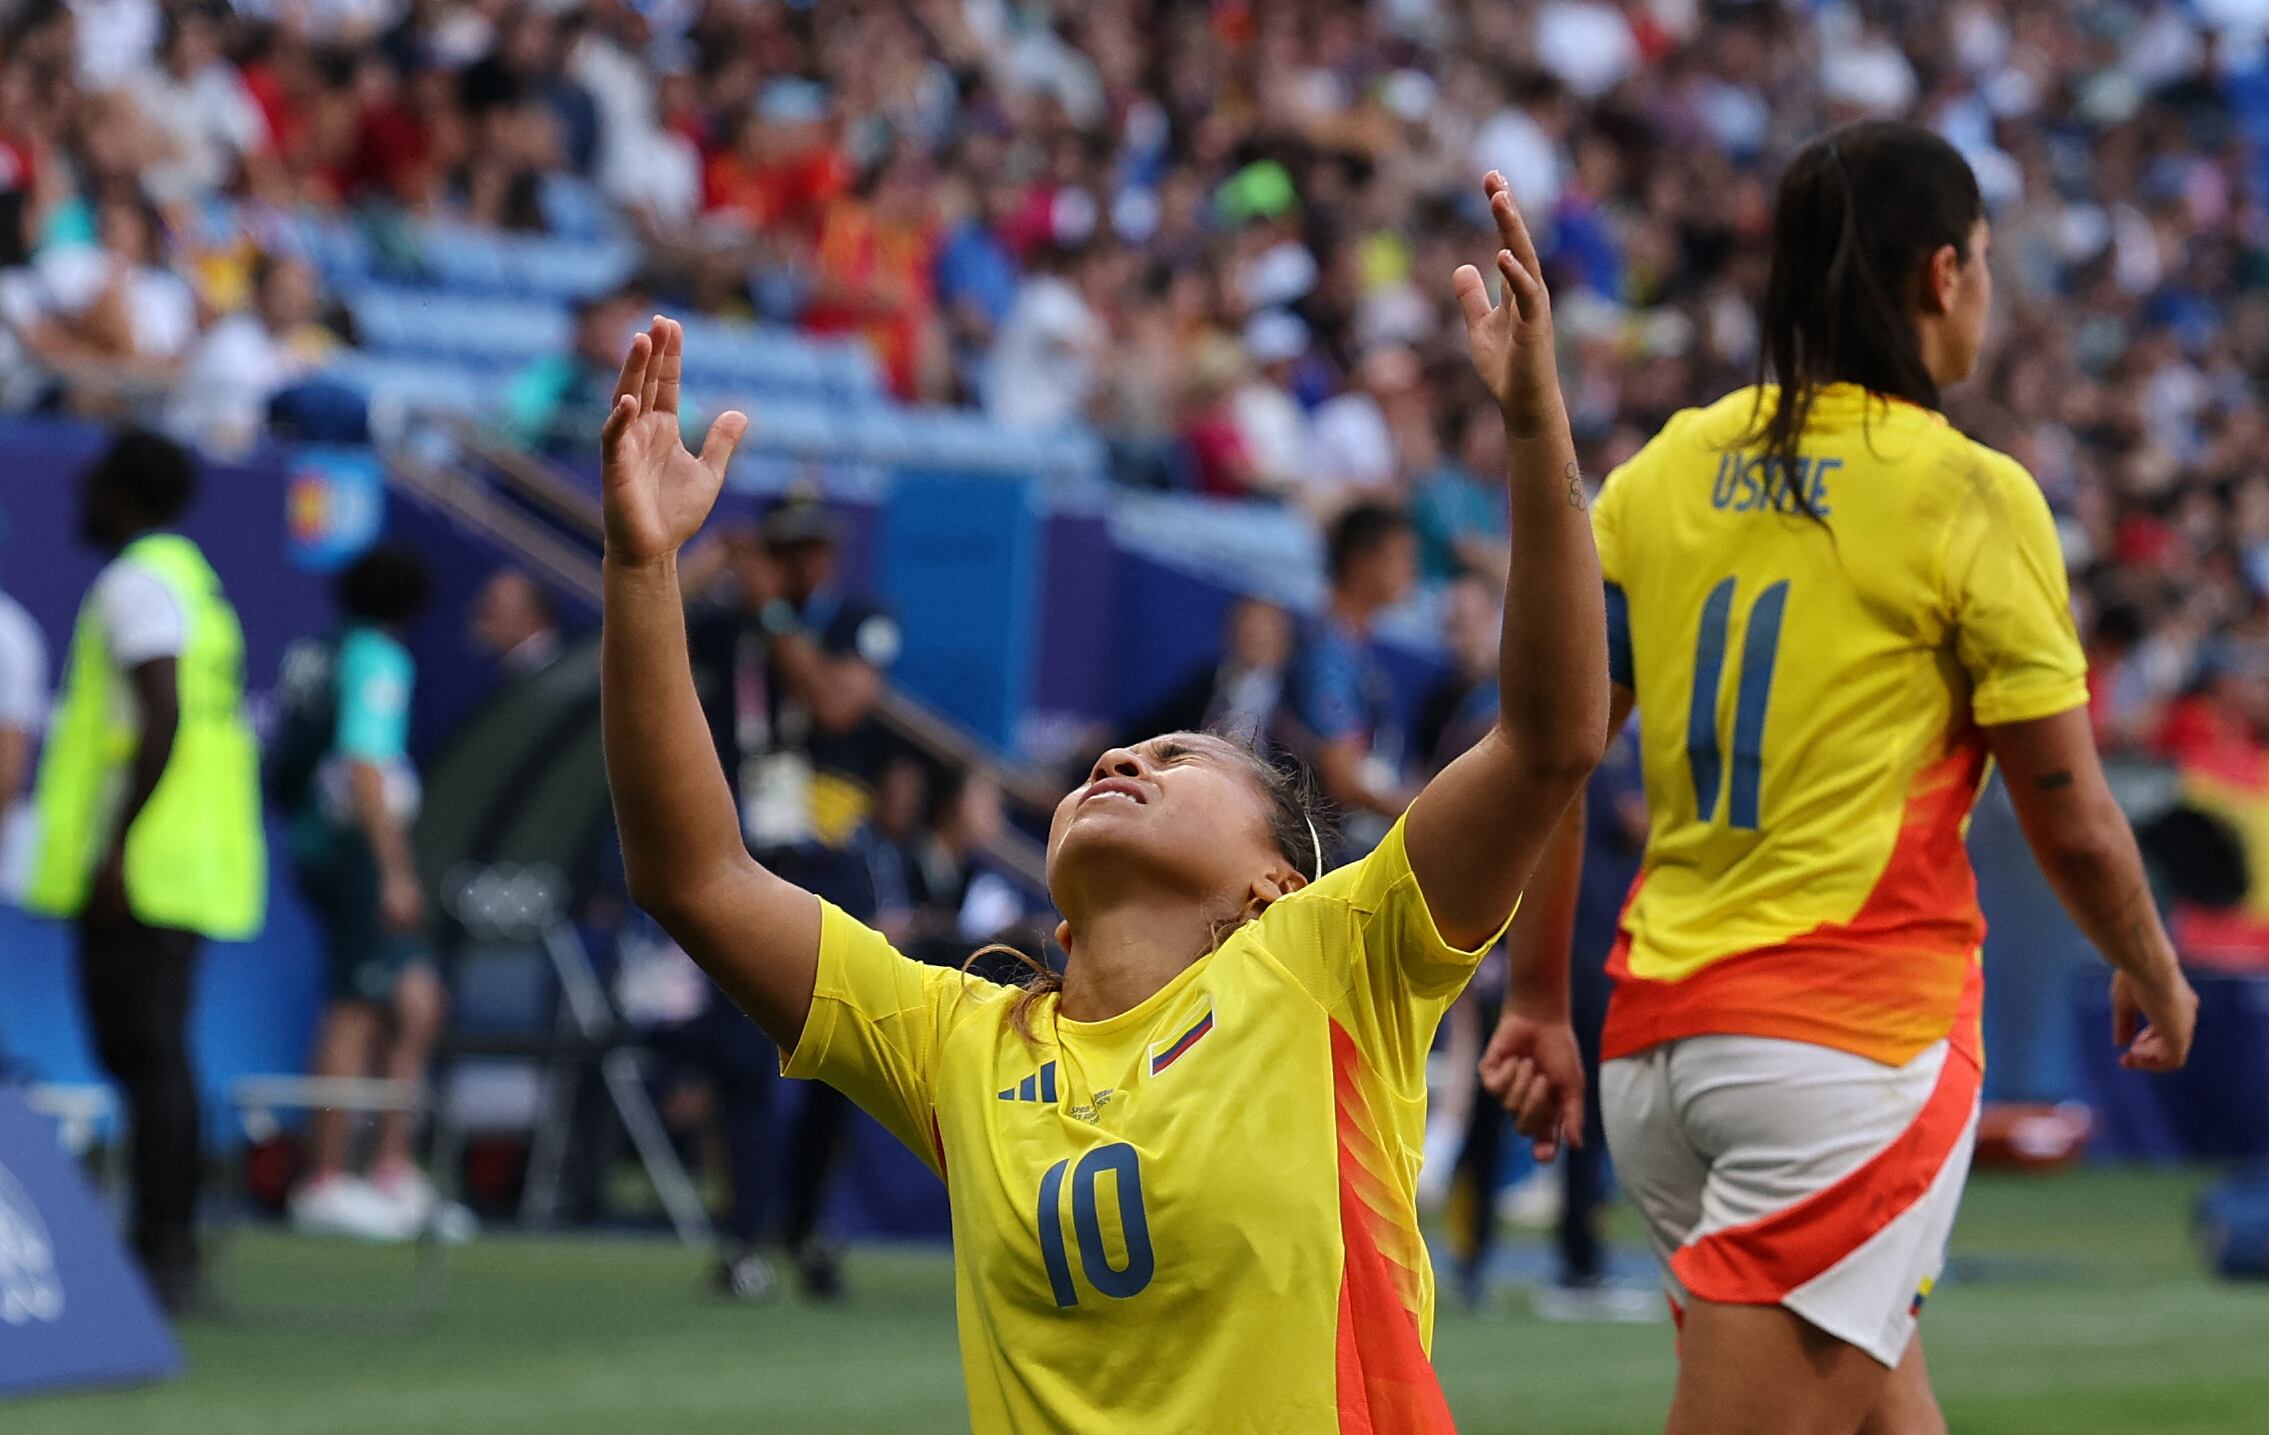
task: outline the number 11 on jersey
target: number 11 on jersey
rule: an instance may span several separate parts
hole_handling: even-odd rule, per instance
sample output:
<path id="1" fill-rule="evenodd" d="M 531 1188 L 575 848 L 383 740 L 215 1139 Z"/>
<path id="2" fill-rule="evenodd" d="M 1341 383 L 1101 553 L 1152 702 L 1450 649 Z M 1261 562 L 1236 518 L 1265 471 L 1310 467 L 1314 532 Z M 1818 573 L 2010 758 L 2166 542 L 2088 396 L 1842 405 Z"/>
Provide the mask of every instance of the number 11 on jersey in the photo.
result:
<path id="1" fill-rule="evenodd" d="M 1737 683 L 1727 823 L 1737 830 L 1759 829 L 1763 736 L 1789 582 L 1782 580 L 1767 586 L 1752 608 L 1746 628 Z M 1711 590 L 1704 602 L 1695 655 L 1687 744 L 1699 821 L 1714 821 L 1724 774 L 1719 739 L 1718 704 L 1732 610 L 1736 595 L 1736 579 L 1727 576 Z"/>

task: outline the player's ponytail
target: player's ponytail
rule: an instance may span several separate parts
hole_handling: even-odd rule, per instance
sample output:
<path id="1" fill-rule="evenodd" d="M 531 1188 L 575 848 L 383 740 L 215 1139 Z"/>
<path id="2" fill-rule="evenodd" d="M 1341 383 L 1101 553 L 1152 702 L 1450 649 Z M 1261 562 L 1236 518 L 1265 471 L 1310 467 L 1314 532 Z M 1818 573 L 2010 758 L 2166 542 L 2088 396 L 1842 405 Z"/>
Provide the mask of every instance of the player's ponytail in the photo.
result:
<path id="1" fill-rule="evenodd" d="M 1948 244 L 1968 263 L 1971 234 L 1984 209 L 1975 177 L 1961 153 L 1928 129 L 1893 121 L 1867 120 L 1842 126 L 1812 141 L 1791 161 L 1775 192 L 1769 278 L 1759 312 L 1758 384 L 1778 383 L 1778 401 L 1767 411 L 1760 391 L 1755 425 L 1740 441 L 1764 449 L 1768 473 L 1792 475 L 1812 403 L 1822 387 L 1842 381 L 1933 409 L 1939 405 L 1938 388 L 1924 361 L 1910 308 L 1924 261 Z M 1806 486 L 1788 479 L 1787 487 L 1801 510 L 1813 512 Z"/>

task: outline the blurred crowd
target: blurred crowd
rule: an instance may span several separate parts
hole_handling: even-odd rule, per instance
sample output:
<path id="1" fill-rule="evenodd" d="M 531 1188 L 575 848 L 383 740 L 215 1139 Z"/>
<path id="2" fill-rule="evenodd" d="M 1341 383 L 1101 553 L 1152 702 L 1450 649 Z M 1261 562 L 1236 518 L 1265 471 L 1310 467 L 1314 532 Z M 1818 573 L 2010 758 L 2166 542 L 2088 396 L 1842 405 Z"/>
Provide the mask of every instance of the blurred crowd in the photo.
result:
<path id="1" fill-rule="evenodd" d="M 2097 658 L 2104 737 L 2122 750 L 2193 749 L 2269 723 L 2269 478 L 2249 466 L 2264 437 L 2252 390 L 2269 357 L 2260 131 L 2269 123 L 2265 0 L 1819 0 L 1551 0 L 1524 6 L 1465 0 L 1139 0 L 1112 6 L 998 1 L 248 0 L 230 7 L 123 0 L 26 0 L 0 28 L 0 403 L 105 411 L 121 388 L 162 389 L 171 428 L 198 437 L 259 427 L 274 399 L 354 335 L 278 222 L 309 210 L 356 214 L 375 232 L 426 219 L 576 238 L 635 233 L 648 255 L 637 298 L 866 339 L 902 398 L 980 406 L 1007 426 L 1094 425 L 1122 482 L 1288 505 L 1324 524 L 1365 503 L 1408 512 L 1427 581 L 1503 566 L 1498 431 L 1466 369 L 1446 276 L 1490 246 L 1475 176 L 1502 169 L 1535 227 L 1555 284 L 1578 435 L 1589 470 L 1605 472 L 1671 412 L 1747 379 L 1773 171 L 1794 142 L 1841 118 L 1899 112 L 1935 125 L 1972 158 L 1993 209 L 2000 312 L 1985 373 L 1953 398 L 1954 418 L 2034 469 L 2062 519 Z M 627 306 L 595 298 L 575 344 L 600 350 Z M 508 427 L 545 378 L 498 398 Z"/>

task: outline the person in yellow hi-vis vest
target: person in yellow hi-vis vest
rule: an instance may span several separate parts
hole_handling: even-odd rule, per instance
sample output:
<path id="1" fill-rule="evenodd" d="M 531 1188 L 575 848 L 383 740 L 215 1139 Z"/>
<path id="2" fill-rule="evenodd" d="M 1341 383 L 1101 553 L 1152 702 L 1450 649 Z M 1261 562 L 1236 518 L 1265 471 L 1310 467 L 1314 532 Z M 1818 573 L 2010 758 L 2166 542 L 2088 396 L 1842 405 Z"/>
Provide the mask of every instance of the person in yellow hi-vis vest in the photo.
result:
<path id="1" fill-rule="evenodd" d="M 256 748 L 242 702 L 243 640 L 238 618 L 200 549 L 168 528 L 187 506 L 195 486 L 190 456 L 165 437 L 137 430 L 122 433 L 81 480 L 81 536 L 114 557 L 91 587 L 78 616 L 34 798 L 42 837 L 24 899 L 28 909 L 76 922 L 83 996 L 97 1056 L 123 1090 L 132 1128 L 133 1247 L 162 1302 L 178 1311 L 199 1290 L 194 1221 L 201 1160 L 196 1080 L 186 1043 L 195 961 L 202 939 L 241 940 L 255 935 L 263 923 L 267 880 Z"/>

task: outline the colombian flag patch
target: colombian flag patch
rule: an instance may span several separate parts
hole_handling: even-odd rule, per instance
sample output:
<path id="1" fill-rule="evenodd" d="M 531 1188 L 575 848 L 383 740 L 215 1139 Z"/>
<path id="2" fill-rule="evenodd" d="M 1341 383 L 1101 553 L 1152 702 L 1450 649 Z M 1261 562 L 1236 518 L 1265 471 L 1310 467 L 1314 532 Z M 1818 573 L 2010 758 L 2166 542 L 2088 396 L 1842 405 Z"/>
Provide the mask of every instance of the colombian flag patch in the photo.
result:
<path id="1" fill-rule="evenodd" d="M 1182 1034 L 1170 1041 L 1154 1044 L 1151 1049 L 1150 1071 L 1153 1076 L 1161 1073 L 1213 1030 L 1214 1015 L 1210 1005 L 1202 1016 Z"/>

